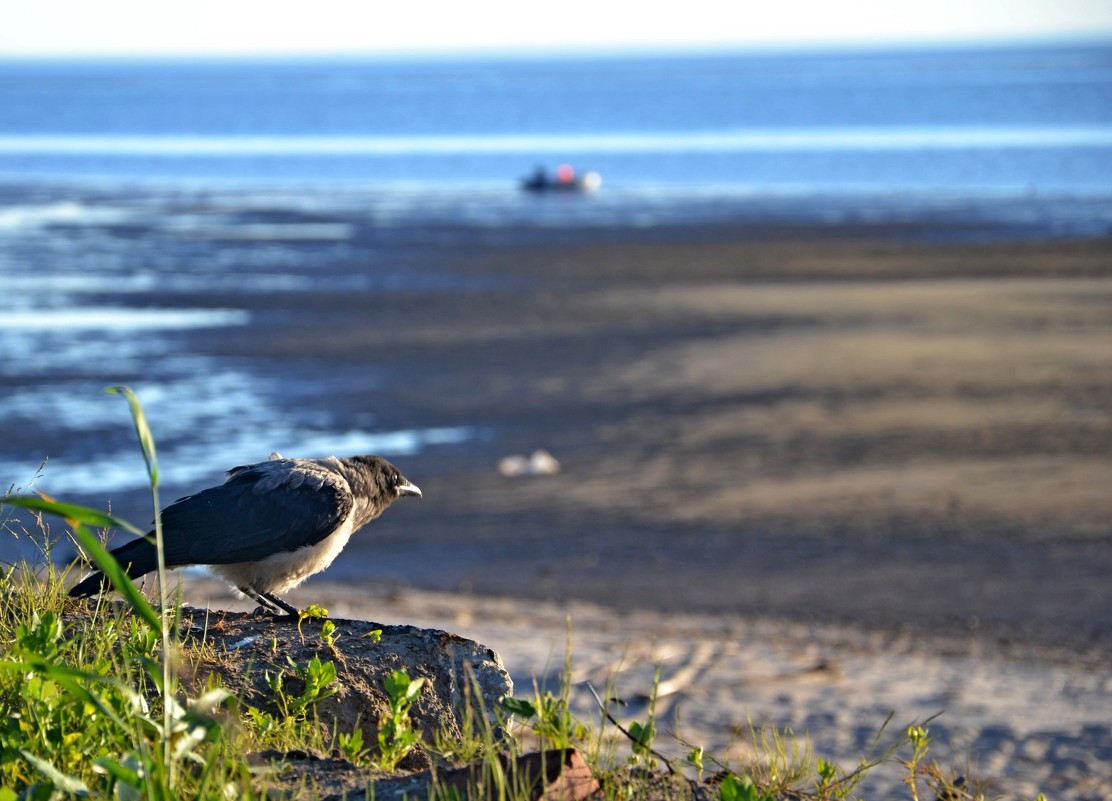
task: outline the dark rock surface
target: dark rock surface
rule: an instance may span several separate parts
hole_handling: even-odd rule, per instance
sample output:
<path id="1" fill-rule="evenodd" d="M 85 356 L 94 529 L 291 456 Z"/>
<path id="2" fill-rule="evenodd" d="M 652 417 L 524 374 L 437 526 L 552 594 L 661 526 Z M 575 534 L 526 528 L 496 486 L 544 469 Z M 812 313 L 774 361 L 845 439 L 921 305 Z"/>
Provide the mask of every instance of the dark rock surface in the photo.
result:
<path id="1" fill-rule="evenodd" d="M 267 679 L 282 672 L 284 692 L 296 697 L 305 685 L 296 672 L 316 658 L 336 665 L 337 677 L 329 687 L 335 692 L 316 703 L 316 713 L 325 730 L 326 740 L 334 733 L 349 733 L 359 726 L 367 745 L 377 742 L 378 722 L 388 710 L 388 698 L 383 688 L 385 680 L 396 670 L 403 670 L 413 679 L 425 677 L 425 685 L 410 714 L 413 725 L 427 743 L 437 735 L 457 739 L 462 736 L 461 723 L 470 711 L 490 710 L 513 691 L 513 683 L 496 652 L 476 642 L 439 630 L 336 619 L 330 645 L 321 636 L 322 619 L 298 621 L 236 612 L 211 611 L 186 607 L 182 614 L 183 641 L 204 644 L 184 681 L 202 689 L 213 674 L 247 705 L 274 711 L 276 699 Z M 416 751 L 402 766 L 414 769 L 428 766 L 427 757 Z"/>

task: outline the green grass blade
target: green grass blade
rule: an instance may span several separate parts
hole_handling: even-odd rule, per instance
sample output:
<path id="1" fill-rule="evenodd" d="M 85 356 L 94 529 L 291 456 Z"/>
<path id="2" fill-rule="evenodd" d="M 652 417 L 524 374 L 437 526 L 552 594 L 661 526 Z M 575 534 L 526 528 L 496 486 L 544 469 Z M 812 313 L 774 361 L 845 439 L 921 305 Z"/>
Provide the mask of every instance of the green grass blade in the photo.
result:
<path id="1" fill-rule="evenodd" d="M 24 749 L 19 749 L 20 754 L 41 773 L 53 783 L 55 788 L 63 792 L 80 797 L 88 796 L 90 792 L 87 786 L 78 778 L 66 775 L 60 771 L 50 762 L 35 755 Z"/>
<path id="2" fill-rule="evenodd" d="M 76 525 L 73 530 L 75 538 L 88 555 L 91 561 L 106 575 L 113 586 L 142 618 L 156 630 L 161 630 L 162 624 L 160 617 L 142 595 L 115 558 L 104 548 L 99 539 L 81 525 Z"/>
<path id="3" fill-rule="evenodd" d="M 107 392 L 123 395 L 128 401 L 136 431 L 147 467 L 154 511 L 154 542 L 156 547 L 158 583 L 161 609 L 165 612 L 171 611 L 166 586 L 166 566 L 158 488 L 159 477 L 154 439 L 141 405 L 135 393 L 127 386 L 107 388 Z M 157 625 L 161 632 L 164 655 L 162 661 L 162 692 L 166 698 L 172 697 L 176 683 L 176 672 L 171 665 L 171 626 L 166 618 Z M 175 784 L 177 764 L 171 757 L 171 743 L 172 723 L 169 704 L 164 702 L 163 739 L 163 755 L 162 764 L 168 772 L 168 781 L 171 786 Z M 145 602 L 125 576 L 123 585 L 116 585 L 134 605 L 134 601 Z"/>
<path id="4" fill-rule="evenodd" d="M 44 677 L 53 681 L 68 691 L 72 696 L 97 709 L 108 718 L 122 731 L 127 730 L 128 725 L 111 706 L 104 701 L 97 693 L 93 692 L 89 685 L 96 684 L 106 685 L 125 695 L 134 695 L 134 691 L 129 686 L 114 678 L 78 670 L 62 665 L 43 663 L 37 664 L 28 660 L 28 664 Z"/>
<path id="5" fill-rule="evenodd" d="M 51 499 L 33 496 L 19 496 L 0 499 L 0 503 L 52 514 L 71 522 L 71 525 L 85 525 L 97 527 L 115 527 L 124 529 L 142 536 L 144 532 L 128 522 L 92 508 L 74 504 L 58 502 Z"/>
<path id="6" fill-rule="evenodd" d="M 151 486 L 157 487 L 159 483 L 159 477 L 154 439 L 149 427 L 145 414 L 137 397 L 130 387 L 122 386 L 106 388 L 106 392 L 124 396 L 128 401 L 135 428 L 146 464 Z"/>
<path id="7" fill-rule="evenodd" d="M 142 779 L 137 771 L 120 763 L 117 760 L 105 757 L 94 761 L 94 771 L 110 776 L 118 782 L 123 782 L 128 788 L 140 788 L 142 784 Z M 124 798 L 125 794 L 117 791 L 117 797 Z"/>

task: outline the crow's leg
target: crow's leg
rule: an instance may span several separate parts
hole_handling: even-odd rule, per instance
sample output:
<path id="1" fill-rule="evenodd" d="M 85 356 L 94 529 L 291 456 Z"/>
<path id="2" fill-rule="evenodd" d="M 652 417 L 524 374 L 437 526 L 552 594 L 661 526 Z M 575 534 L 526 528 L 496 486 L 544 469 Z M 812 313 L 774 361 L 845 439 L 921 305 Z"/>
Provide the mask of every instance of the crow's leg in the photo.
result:
<path id="1" fill-rule="evenodd" d="M 239 591 L 259 604 L 259 608 L 255 610 L 255 614 L 269 614 L 277 617 L 284 613 L 292 617 L 299 617 L 299 609 L 290 605 L 271 593 L 260 592 L 248 587 L 239 587 Z"/>
<path id="2" fill-rule="evenodd" d="M 283 612 L 292 618 L 299 618 L 301 613 L 299 609 L 291 605 L 272 593 L 250 589 L 245 591 L 249 596 L 265 607 L 273 614 L 277 616 L 279 612 Z"/>
<path id="3" fill-rule="evenodd" d="M 301 610 L 289 604 L 274 594 L 264 592 L 259 595 L 274 606 L 284 611 L 293 618 L 299 618 L 301 614 Z"/>

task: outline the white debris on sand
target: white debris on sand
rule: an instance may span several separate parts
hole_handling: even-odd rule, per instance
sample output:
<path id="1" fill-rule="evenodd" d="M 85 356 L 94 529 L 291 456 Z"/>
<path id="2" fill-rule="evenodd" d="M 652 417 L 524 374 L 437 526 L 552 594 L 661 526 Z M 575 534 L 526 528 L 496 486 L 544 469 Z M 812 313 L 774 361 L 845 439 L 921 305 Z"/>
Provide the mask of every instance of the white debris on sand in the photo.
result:
<path id="1" fill-rule="evenodd" d="M 549 452 L 543 449 L 538 449 L 529 456 L 515 455 L 505 457 L 498 462 L 498 469 L 501 474 L 508 477 L 550 475 L 558 474 L 561 468 L 559 461 Z"/>

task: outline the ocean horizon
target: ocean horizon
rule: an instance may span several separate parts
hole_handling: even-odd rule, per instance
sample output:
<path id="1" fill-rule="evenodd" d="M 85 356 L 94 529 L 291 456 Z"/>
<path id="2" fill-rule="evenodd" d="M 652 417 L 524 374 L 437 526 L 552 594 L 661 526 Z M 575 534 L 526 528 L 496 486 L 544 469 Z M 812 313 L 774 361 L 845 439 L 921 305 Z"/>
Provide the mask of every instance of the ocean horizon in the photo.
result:
<path id="1" fill-rule="evenodd" d="M 195 183 L 262 185 L 285 182 L 445 191 L 515 185 L 538 164 L 552 168 L 563 162 L 601 174 L 605 191 L 685 195 L 694 189 L 749 194 L 1029 194 L 1112 196 L 1112 43 L 1099 44 L 778 53 L 645 54 L 601 57 L 397 60 L 348 58 L 130 61 L 46 60 L 0 62 L 0 180 Z"/>
<path id="2" fill-rule="evenodd" d="M 0 344 L 7 356 L 0 377 L 17 390 L 0 400 L 0 425 L 11 434 L 0 446 L 0 469 L 17 485 L 50 455 L 53 488 L 68 491 L 97 477 L 100 488 L 134 489 L 142 476 L 108 469 L 132 449 L 124 425 L 108 438 L 102 430 L 120 415 L 99 393 L 105 384 L 135 380 L 164 423 L 167 452 L 179 456 L 169 475 L 181 483 L 260 455 L 251 443 L 264 441 L 411 453 L 484 435 L 465 426 L 422 428 L 411 421 L 309 419 L 289 406 L 284 371 L 179 351 L 180 343 L 214 330 L 233 338 L 266 316 L 251 298 L 312 292 L 324 285 L 335 291 L 469 292 L 477 287 L 416 254 L 451 245 L 454 237 L 534 245 L 561 232 L 699 225 L 889 226 L 885 234 L 929 241 L 986 241 L 1103 236 L 1112 231 L 1112 44 L 861 51 L 452 60 L 274 59 L 151 61 L 0 61 L 0 276 L 9 290 L 0 301 Z M 564 162 L 602 174 L 602 186 L 594 193 L 549 195 L 523 192 L 519 182 L 539 164 L 551 169 Z M 37 437 L 56 426 L 62 435 L 45 451 Z M 87 438 L 115 443 L 90 460 Z"/>

